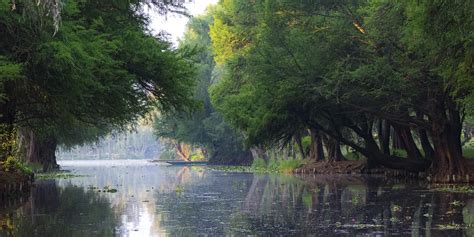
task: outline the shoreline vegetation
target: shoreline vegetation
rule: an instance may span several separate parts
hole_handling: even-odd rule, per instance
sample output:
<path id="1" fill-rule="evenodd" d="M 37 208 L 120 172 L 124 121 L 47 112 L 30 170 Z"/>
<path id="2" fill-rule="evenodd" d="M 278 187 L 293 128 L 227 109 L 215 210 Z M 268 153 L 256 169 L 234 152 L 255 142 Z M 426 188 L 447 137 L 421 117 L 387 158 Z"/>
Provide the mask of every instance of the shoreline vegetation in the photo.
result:
<path id="1" fill-rule="evenodd" d="M 209 164 L 230 165 L 248 165 L 255 172 L 308 173 L 334 174 L 343 173 L 372 173 L 412 178 L 422 178 L 432 183 L 474 183 L 474 165 L 474 149 L 474 35 L 473 1 L 344 1 L 296 2 L 291 0 L 272 1 L 222 0 L 207 9 L 205 14 L 191 18 L 180 44 L 175 48 L 164 34 L 153 35 L 150 30 L 151 15 L 141 9 L 145 1 L 68 1 L 60 11 L 44 1 L 1 1 L 0 11 L 0 186 L 6 192 L 27 190 L 34 178 L 33 172 L 58 170 L 56 151 L 94 143 L 111 134 L 129 131 L 143 120 L 152 121 L 154 135 L 166 144 L 166 156 L 186 160 L 208 160 Z M 150 6 L 162 15 L 171 12 L 187 13 L 183 3 L 150 1 Z"/>
<path id="2" fill-rule="evenodd" d="M 29 192 L 35 179 L 35 176 L 33 172 L 29 167 L 18 161 L 14 157 L 9 157 L 4 161 L 0 162 L 0 200 L 6 200 L 12 198 L 21 197 Z"/>

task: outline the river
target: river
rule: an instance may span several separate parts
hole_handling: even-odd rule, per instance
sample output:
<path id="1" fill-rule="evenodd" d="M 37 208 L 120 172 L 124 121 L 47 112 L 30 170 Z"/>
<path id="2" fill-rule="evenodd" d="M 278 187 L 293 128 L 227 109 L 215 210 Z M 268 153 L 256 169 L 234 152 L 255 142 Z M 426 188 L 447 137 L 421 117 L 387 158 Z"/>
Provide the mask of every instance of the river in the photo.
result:
<path id="1" fill-rule="evenodd" d="M 60 161 L 60 167 L 80 176 L 66 179 L 38 179 L 30 195 L 14 205 L 0 205 L 0 236 L 212 236 L 307 236 L 474 236 L 474 194 L 437 192 L 429 190 L 425 184 L 354 176 L 309 176 L 305 177 L 273 174 L 259 174 L 217 171 L 206 167 L 179 167 L 153 163 L 143 160 L 128 160 L 104 161 Z"/>

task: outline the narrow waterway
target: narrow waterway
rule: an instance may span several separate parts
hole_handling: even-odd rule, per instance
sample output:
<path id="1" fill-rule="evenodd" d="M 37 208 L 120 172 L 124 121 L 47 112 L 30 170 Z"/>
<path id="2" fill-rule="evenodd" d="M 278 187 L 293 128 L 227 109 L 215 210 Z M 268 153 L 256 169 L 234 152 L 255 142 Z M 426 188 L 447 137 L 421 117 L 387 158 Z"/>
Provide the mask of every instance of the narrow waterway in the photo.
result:
<path id="1" fill-rule="evenodd" d="M 343 176 L 326 176 L 304 177 L 215 171 L 205 167 L 179 167 L 140 161 L 121 161 L 60 161 L 61 167 L 81 176 L 67 179 L 37 180 L 30 196 L 13 205 L 1 204 L 0 209 L 0 236 L 193 236 L 197 235 L 224 236 L 268 236 L 272 235 L 289 236 L 313 235 L 318 236 L 474 236 L 474 194 L 430 192 L 423 184 L 397 182 L 371 178 Z"/>

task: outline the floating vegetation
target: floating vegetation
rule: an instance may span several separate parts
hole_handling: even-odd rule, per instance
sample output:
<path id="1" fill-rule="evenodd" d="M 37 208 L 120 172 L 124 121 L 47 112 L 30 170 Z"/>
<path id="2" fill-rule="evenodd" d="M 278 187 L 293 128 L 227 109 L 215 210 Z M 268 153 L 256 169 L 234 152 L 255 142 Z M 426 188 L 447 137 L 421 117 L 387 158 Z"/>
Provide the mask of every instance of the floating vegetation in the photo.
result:
<path id="1" fill-rule="evenodd" d="M 218 171 L 231 172 L 252 172 L 251 167 L 245 166 L 209 166 L 208 168 L 212 170 Z"/>
<path id="2" fill-rule="evenodd" d="M 253 173 L 290 173 L 292 172 L 287 172 L 287 170 L 281 170 L 277 168 L 260 167 L 244 166 L 209 166 L 208 168 L 212 170 L 218 171 L 231 172 Z"/>
<path id="3" fill-rule="evenodd" d="M 106 187 L 105 185 L 102 191 L 104 192 L 111 193 L 116 193 L 118 190 L 114 188 L 111 188 L 111 187 L 107 185 Z"/>
<path id="4" fill-rule="evenodd" d="M 459 230 L 467 228 L 459 224 L 450 223 L 452 224 L 438 224 L 437 227 L 442 230 Z"/>
<path id="5" fill-rule="evenodd" d="M 378 224 L 364 224 L 360 223 L 362 224 L 348 224 L 342 225 L 342 227 L 347 228 L 364 229 L 375 228 L 379 228 L 384 227 L 384 225 Z"/>
<path id="6" fill-rule="evenodd" d="M 86 175 L 75 174 L 70 172 L 51 172 L 47 173 L 39 173 L 35 174 L 35 179 L 41 180 L 50 179 L 69 179 L 79 177 L 86 177 Z"/>
<path id="7" fill-rule="evenodd" d="M 450 203 L 448 203 L 456 207 L 463 206 L 465 205 L 465 203 L 461 201 L 457 200 L 454 201 Z"/>
<path id="8" fill-rule="evenodd" d="M 402 206 L 396 205 L 392 205 L 391 210 L 393 212 L 400 212 L 402 208 L 400 207 Z"/>
<path id="9" fill-rule="evenodd" d="M 437 188 L 432 189 L 435 191 L 443 192 L 460 193 L 474 193 L 474 186 L 470 185 L 450 185 L 446 186 L 442 186 Z"/>
<path id="10" fill-rule="evenodd" d="M 101 189 L 98 187 L 91 185 L 89 185 L 88 188 L 90 190 L 96 190 L 97 192 L 114 193 L 118 192 L 118 190 L 108 185 L 104 186 L 103 189 Z"/>
<path id="11" fill-rule="evenodd" d="M 175 191 L 176 193 L 180 193 L 184 192 L 184 187 L 180 185 L 177 185 Z"/>

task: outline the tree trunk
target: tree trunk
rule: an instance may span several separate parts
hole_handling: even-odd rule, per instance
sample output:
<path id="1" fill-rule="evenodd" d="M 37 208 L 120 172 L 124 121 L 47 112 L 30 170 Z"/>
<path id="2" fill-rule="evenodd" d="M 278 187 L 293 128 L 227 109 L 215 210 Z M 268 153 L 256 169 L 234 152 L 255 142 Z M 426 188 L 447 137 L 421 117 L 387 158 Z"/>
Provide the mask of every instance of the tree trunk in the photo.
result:
<path id="1" fill-rule="evenodd" d="M 178 155 L 182 160 L 189 161 L 190 157 L 190 146 L 187 144 L 182 143 L 180 142 L 176 142 L 175 144 L 175 148 Z"/>
<path id="2" fill-rule="evenodd" d="M 298 147 L 298 149 L 300 153 L 302 159 L 305 159 L 306 157 L 306 156 L 302 142 L 302 140 L 301 135 L 298 134 L 294 136 L 295 140 L 295 141 Z"/>
<path id="3" fill-rule="evenodd" d="M 425 158 L 429 159 L 433 159 L 434 155 L 434 151 L 429 139 L 427 130 L 424 128 L 419 128 L 418 130 L 418 134 L 420 139 L 420 143 L 424 152 L 425 156 Z M 417 112 L 416 115 L 418 119 L 422 120 L 424 119 L 424 115 L 420 112 Z"/>
<path id="4" fill-rule="evenodd" d="M 448 100 L 434 105 L 436 106 L 432 118 L 432 130 L 431 132 L 434 149 L 434 156 L 432 168 L 432 175 L 434 179 L 433 182 L 460 182 L 467 181 L 465 174 L 465 168 L 463 165 L 461 139 L 462 123 L 459 112 L 456 108 L 454 102 Z"/>
<path id="5" fill-rule="evenodd" d="M 310 153 L 309 158 L 317 161 L 321 161 L 324 160 L 324 153 L 322 141 L 322 137 L 321 133 L 314 129 L 310 129 L 309 131 L 311 139 Z"/>
<path id="6" fill-rule="evenodd" d="M 398 136 L 400 138 L 401 144 L 403 148 L 407 153 L 407 158 L 410 159 L 419 159 L 423 158 L 412 136 L 410 128 L 396 125 L 395 127 L 394 125 L 395 132 Z"/>
<path id="7" fill-rule="evenodd" d="M 266 162 L 270 161 L 269 160 L 269 158 L 267 154 L 266 153 L 264 148 L 260 146 L 256 147 L 254 147 L 250 149 L 251 153 L 252 153 L 253 159 L 261 158 L 262 159 Z"/>
<path id="8" fill-rule="evenodd" d="M 380 120 L 379 123 L 379 141 L 382 152 L 387 155 L 390 155 L 390 127 L 391 127 L 387 121 L 385 120 Z"/>
<path id="9" fill-rule="evenodd" d="M 31 130 L 27 130 L 26 135 L 26 139 L 25 143 L 26 147 L 26 162 L 30 164 L 36 164 L 41 166 L 44 172 L 54 170 L 58 170 L 59 166 L 56 159 L 55 153 L 57 146 L 57 140 L 53 137 L 49 137 L 41 139 L 42 138 L 37 137 L 35 133 Z"/>
<path id="10" fill-rule="evenodd" d="M 340 142 L 333 138 L 328 136 L 325 136 L 325 142 L 327 146 L 325 147 L 327 148 L 328 160 L 333 162 L 340 161 L 344 159 L 340 148 Z"/>
<path id="11" fill-rule="evenodd" d="M 411 159 L 413 160 L 398 157 L 391 155 L 387 155 L 380 151 L 374 139 L 372 138 L 363 137 L 366 143 L 366 146 L 364 150 L 361 150 L 361 153 L 367 157 L 367 165 L 369 168 L 373 168 L 379 165 L 389 168 L 402 170 L 412 172 L 422 172 L 426 171 L 429 167 L 431 163 L 429 160 L 423 159 Z"/>
<path id="12" fill-rule="evenodd" d="M 41 141 L 39 149 L 40 156 L 43 169 L 44 172 L 53 170 L 57 170 L 59 167 L 55 154 L 55 152 L 57 148 L 57 140 L 53 137 L 49 137 Z"/>
<path id="13" fill-rule="evenodd" d="M 425 158 L 432 159 L 433 159 L 434 155 L 434 151 L 429 139 L 427 132 L 425 129 L 419 129 L 418 131 L 420 139 L 420 142 L 422 146 L 423 150 L 425 154 Z"/>
<path id="14" fill-rule="evenodd" d="M 431 161 L 426 159 L 410 160 L 403 158 L 395 156 L 389 155 L 384 154 L 380 149 L 378 145 L 374 139 L 371 133 L 367 133 L 364 129 L 362 129 L 356 125 L 346 125 L 346 128 L 350 129 L 362 139 L 364 140 L 365 146 L 361 145 L 347 137 L 343 136 L 341 131 L 336 130 L 336 132 L 333 127 L 329 129 L 317 123 L 314 123 L 311 125 L 317 128 L 336 139 L 342 143 L 351 147 L 355 150 L 363 155 L 367 158 L 367 168 L 369 169 L 374 168 L 381 165 L 390 168 L 395 169 L 399 169 L 408 171 L 413 172 L 423 172 L 427 170 L 431 164 Z"/>
<path id="15" fill-rule="evenodd" d="M 392 148 L 394 150 L 399 149 L 403 149 L 402 143 L 400 137 L 396 134 L 395 129 L 394 130 L 392 126 L 391 132 Z"/>

